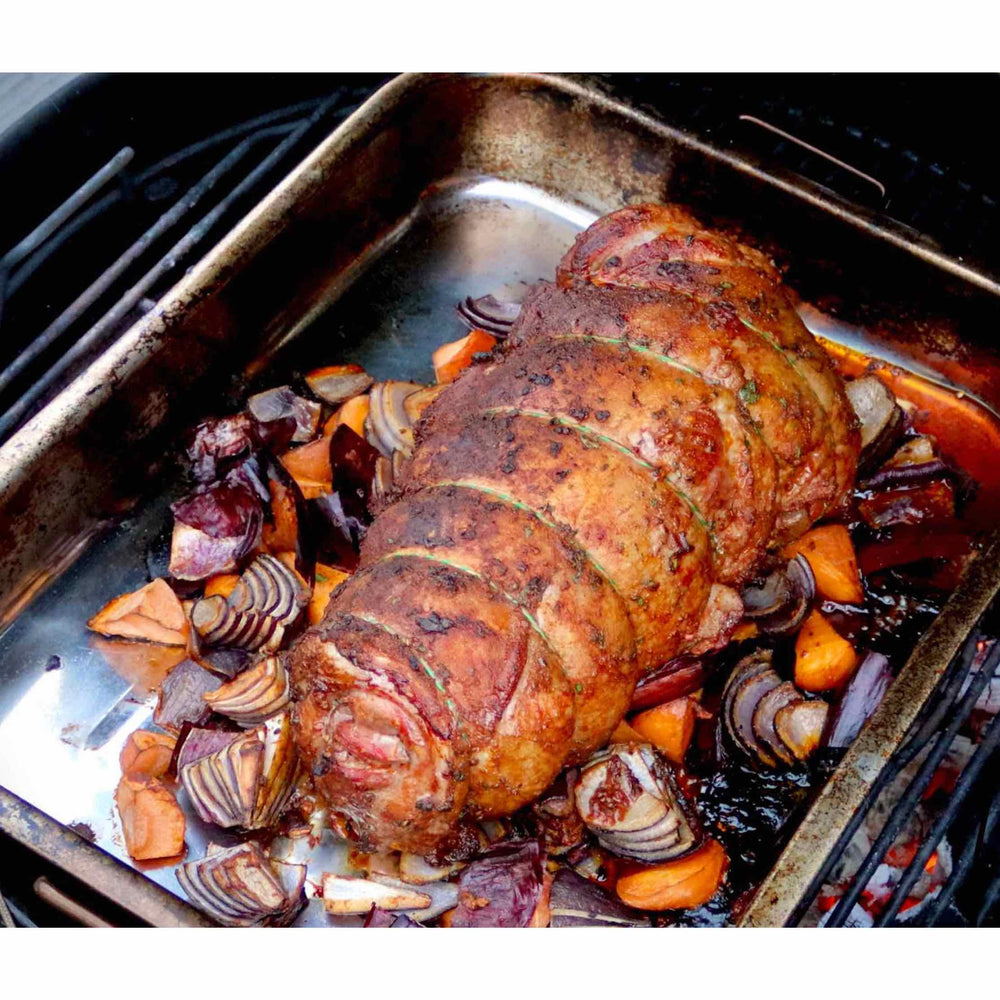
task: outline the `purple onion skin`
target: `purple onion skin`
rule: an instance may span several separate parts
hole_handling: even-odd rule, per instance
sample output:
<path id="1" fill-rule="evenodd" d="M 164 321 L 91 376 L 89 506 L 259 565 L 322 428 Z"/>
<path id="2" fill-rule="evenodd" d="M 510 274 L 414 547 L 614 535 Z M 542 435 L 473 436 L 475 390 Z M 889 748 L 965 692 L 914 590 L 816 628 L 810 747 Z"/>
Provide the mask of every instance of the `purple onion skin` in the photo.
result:
<path id="1" fill-rule="evenodd" d="M 953 475 L 953 471 L 943 460 L 935 459 L 931 461 L 913 465 L 891 466 L 883 467 L 861 483 L 858 488 L 865 491 L 879 491 L 904 486 L 919 486 L 941 479 L 950 479 Z"/>
<path id="2" fill-rule="evenodd" d="M 641 678 L 636 687 L 629 711 L 636 711 L 662 704 L 691 693 L 702 687 L 711 672 L 711 665 L 705 660 L 690 656 L 679 656 L 654 669 Z"/>
<path id="3" fill-rule="evenodd" d="M 373 905 L 364 923 L 364 928 L 420 928 L 424 926 L 402 913 L 394 913 L 380 909 Z"/>
<path id="4" fill-rule="evenodd" d="M 881 702 L 892 680 L 892 675 L 887 658 L 881 654 L 872 652 L 867 654 L 856 670 L 831 714 L 823 741 L 824 745 L 836 748 L 847 747 L 854 741 L 864 724 Z"/>
<path id="5" fill-rule="evenodd" d="M 452 914 L 451 927 L 526 927 L 531 920 L 541 895 L 543 882 L 542 852 L 538 841 L 531 840 L 502 844 L 481 856 L 462 871 L 459 877 L 460 901 Z M 485 905 L 478 905 L 481 900 L 486 900 Z"/>
<path id="6" fill-rule="evenodd" d="M 192 660 L 188 659 L 181 662 L 168 673 L 161 686 L 154 718 L 155 724 L 161 727 L 179 729 L 185 721 L 198 726 L 209 718 L 211 711 L 203 700 L 203 695 L 218 688 L 220 679 Z"/>
<path id="7" fill-rule="evenodd" d="M 254 420 L 248 415 L 243 413 L 205 421 L 195 427 L 185 451 L 193 477 L 199 482 L 206 483 L 218 478 L 224 468 L 241 456 L 248 455 L 254 448 Z"/>
<path id="8" fill-rule="evenodd" d="M 581 876 L 569 868 L 559 868 L 554 877 L 550 895 L 551 927 L 594 926 L 649 926 L 649 919 L 626 906 L 599 885 Z"/>
<path id="9" fill-rule="evenodd" d="M 227 539 L 252 536 L 254 527 L 258 525 L 261 514 L 259 502 L 254 494 L 248 487 L 241 484 L 217 483 L 188 496 L 175 503 L 171 507 L 175 520 L 194 528 L 216 539 Z"/>
<path id="10" fill-rule="evenodd" d="M 188 765 L 217 752 L 226 747 L 241 735 L 242 731 L 188 726 L 177 740 L 175 774 Z"/>

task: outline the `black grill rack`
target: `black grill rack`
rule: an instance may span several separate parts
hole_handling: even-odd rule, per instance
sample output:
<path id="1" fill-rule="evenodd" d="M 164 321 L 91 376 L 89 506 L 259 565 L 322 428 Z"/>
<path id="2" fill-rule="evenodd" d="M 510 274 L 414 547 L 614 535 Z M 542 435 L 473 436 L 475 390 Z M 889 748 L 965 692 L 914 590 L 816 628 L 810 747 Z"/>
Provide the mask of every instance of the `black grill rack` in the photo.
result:
<path id="1" fill-rule="evenodd" d="M 0 337 L 19 340 L 23 345 L 0 372 L 0 441 L 6 439 L 60 390 L 71 378 L 146 311 L 223 231 L 234 222 L 325 135 L 359 105 L 371 87 L 338 90 L 334 95 L 280 108 L 214 134 L 141 169 L 141 153 L 126 145 L 46 218 L 0 258 Z M 144 207 L 172 196 L 170 207 L 139 231 L 112 262 L 92 280 L 42 330 L 11 338 L 4 329 L 5 309 L 31 281 L 66 280 L 58 259 L 70 243 L 85 241 L 114 210 L 136 205 Z M 190 168 L 210 164 L 209 168 L 187 184 Z"/>
<path id="2" fill-rule="evenodd" d="M 896 887 L 873 923 L 877 926 L 996 926 L 1000 921 L 1000 759 L 1000 713 L 982 730 L 976 748 L 944 803 L 938 790 L 938 807 L 930 827 Z M 884 767 L 789 918 L 788 926 L 800 925 L 842 859 L 858 829 L 865 823 L 881 796 L 891 787 L 896 800 L 868 853 L 854 873 L 845 892 L 823 920 L 824 927 L 850 926 L 861 894 L 930 787 L 937 770 L 962 729 L 968 726 L 977 701 L 1000 666 L 1000 643 L 994 639 L 995 604 L 985 614 L 947 669 L 911 726 L 899 749 Z M 903 906 L 927 863 L 946 837 L 955 862 L 950 877 L 914 916 L 907 917 Z M 912 773 L 902 781 L 898 780 L 908 766 Z"/>

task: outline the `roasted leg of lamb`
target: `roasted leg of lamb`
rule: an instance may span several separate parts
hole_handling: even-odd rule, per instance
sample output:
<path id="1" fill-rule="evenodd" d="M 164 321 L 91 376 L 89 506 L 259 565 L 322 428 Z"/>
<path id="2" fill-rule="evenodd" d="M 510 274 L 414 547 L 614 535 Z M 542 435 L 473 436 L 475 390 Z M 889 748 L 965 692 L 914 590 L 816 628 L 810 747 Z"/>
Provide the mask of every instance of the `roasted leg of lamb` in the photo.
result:
<path id="1" fill-rule="evenodd" d="M 468 370 L 426 410 L 395 498 L 376 518 L 363 545 L 360 570 L 335 592 L 323 621 L 300 638 L 290 654 L 298 745 L 326 804 L 365 846 L 431 853 L 449 840 L 461 822 L 510 813 L 539 795 L 562 769 L 602 747 L 626 711 L 638 677 L 680 653 L 708 651 L 725 643 L 743 613 L 738 592 L 768 549 L 796 537 L 842 503 L 854 480 L 859 444 L 856 422 L 839 378 L 796 314 L 773 266 L 763 254 L 701 227 L 685 211 L 644 204 L 605 215 L 581 235 L 558 267 L 556 282 L 539 284 L 526 302 L 502 353 Z"/>

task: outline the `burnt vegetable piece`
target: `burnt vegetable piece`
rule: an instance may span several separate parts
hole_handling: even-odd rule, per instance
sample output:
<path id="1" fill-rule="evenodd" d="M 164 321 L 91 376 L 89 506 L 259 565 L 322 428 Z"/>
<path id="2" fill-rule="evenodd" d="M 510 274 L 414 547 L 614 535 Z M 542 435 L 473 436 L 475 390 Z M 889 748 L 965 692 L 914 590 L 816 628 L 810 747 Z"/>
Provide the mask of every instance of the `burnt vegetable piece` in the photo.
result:
<path id="1" fill-rule="evenodd" d="M 567 766 L 585 761 L 605 743 L 628 708 L 639 676 L 683 655 L 723 646 L 742 617 L 741 588 L 754 577 L 767 548 L 782 545 L 837 508 L 853 484 L 860 442 L 854 414 L 828 358 L 801 323 L 775 268 L 761 253 L 705 229 L 682 210 L 653 204 L 627 207 L 598 221 L 580 236 L 557 270 L 557 284 L 539 286 L 526 298 L 506 344 L 471 365 L 422 412 L 409 456 L 393 478 L 393 500 L 369 526 L 336 493 L 320 509 L 337 551 L 323 561 L 353 570 L 354 544 L 360 543 L 359 570 L 336 589 L 322 619 L 289 651 L 300 751 L 333 817 L 366 845 L 430 855 L 470 818 L 506 816 L 533 800 Z M 410 449 L 404 390 L 373 387 L 368 439 L 387 456 Z"/>

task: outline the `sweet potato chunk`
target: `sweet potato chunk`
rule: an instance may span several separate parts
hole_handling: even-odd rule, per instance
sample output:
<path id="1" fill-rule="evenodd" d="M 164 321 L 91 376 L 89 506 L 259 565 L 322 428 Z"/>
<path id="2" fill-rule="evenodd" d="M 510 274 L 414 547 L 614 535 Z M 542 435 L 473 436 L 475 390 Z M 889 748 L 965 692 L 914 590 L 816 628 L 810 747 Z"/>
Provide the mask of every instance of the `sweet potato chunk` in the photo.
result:
<path id="1" fill-rule="evenodd" d="M 721 884 L 728 862 L 725 850 L 717 841 L 710 839 L 699 849 L 681 858 L 645 868 L 620 878 L 616 888 L 618 896 L 628 905 L 643 910 L 686 909 L 699 906 L 710 900 Z"/>
<path id="2" fill-rule="evenodd" d="M 841 686 L 850 678 L 859 660 L 851 644 L 838 634 L 821 612 L 814 610 L 806 619 L 797 638 L 795 649 L 795 683 L 803 690 L 813 692 L 827 691 Z"/>
<path id="3" fill-rule="evenodd" d="M 128 737 L 119 757 L 122 774 L 133 777 L 146 776 L 156 778 L 162 777 L 168 771 L 176 743 L 176 738 L 167 734 L 146 730 L 137 730 Z"/>
<path id="4" fill-rule="evenodd" d="M 308 620 L 311 625 L 317 624 L 321 621 L 334 589 L 349 577 L 348 573 L 330 566 L 318 563 L 316 567 L 316 574 L 315 583 L 307 611 Z"/>
<path id="5" fill-rule="evenodd" d="M 170 645 L 187 645 L 189 633 L 189 625 L 179 599 L 164 579 L 157 579 L 136 591 L 117 597 L 98 612 L 87 624 L 90 629 L 108 637 L 129 638 Z"/>
<path id="6" fill-rule="evenodd" d="M 135 860 L 149 860 L 174 857 L 182 853 L 184 847 L 185 817 L 173 794 L 158 778 L 141 775 L 127 775 L 122 777 L 115 792 L 115 801 L 120 815 L 127 852 Z"/>
<path id="7" fill-rule="evenodd" d="M 333 414 L 324 427 L 324 435 L 331 436 L 340 425 L 345 424 L 349 427 L 360 437 L 364 437 L 364 425 L 370 409 L 370 397 L 366 395 L 360 395 L 348 400 Z"/>
<path id="8" fill-rule="evenodd" d="M 312 442 L 290 450 L 280 456 L 280 460 L 289 473 L 305 492 L 303 484 L 330 483 L 332 479 L 332 470 L 330 462 L 330 437 L 325 435 Z"/>
<path id="9" fill-rule="evenodd" d="M 689 697 L 681 697 L 642 712 L 631 720 L 631 726 L 642 736 L 659 749 L 674 763 L 681 764 L 693 736 L 696 718 L 695 703 Z"/>
<path id="10" fill-rule="evenodd" d="M 465 338 L 442 345 L 433 353 L 433 363 L 437 382 L 441 384 L 453 381 L 462 371 L 472 363 L 474 355 L 478 353 L 488 353 L 496 346 L 496 339 L 485 331 L 475 328 Z"/>
<path id="11" fill-rule="evenodd" d="M 864 594 L 854 547 L 847 528 L 842 525 L 828 525 L 813 529 L 783 548 L 783 555 L 790 559 L 800 554 L 807 559 L 814 573 L 818 593 L 824 598 L 843 603 L 860 604 L 864 602 Z"/>
<path id="12" fill-rule="evenodd" d="M 206 583 L 204 591 L 204 597 L 217 596 L 228 597 L 234 588 L 239 579 L 239 574 L 218 574 L 208 579 Z"/>

